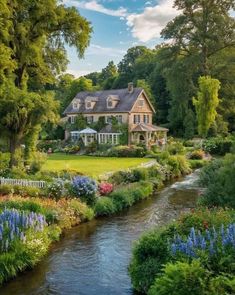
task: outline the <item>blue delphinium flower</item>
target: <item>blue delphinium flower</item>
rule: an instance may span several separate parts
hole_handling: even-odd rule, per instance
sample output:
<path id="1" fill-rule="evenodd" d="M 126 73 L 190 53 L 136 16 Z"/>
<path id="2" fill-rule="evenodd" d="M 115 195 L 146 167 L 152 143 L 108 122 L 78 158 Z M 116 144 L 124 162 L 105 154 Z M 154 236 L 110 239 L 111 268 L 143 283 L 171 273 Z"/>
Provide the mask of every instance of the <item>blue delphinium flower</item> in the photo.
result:
<path id="1" fill-rule="evenodd" d="M 171 251 L 174 256 L 181 253 L 189 257 L 197 257 L 197 252 L 202 250 L 207 252 L 211 256 L 216 255 L 220 248 L 224 253 L 227 247 L 233 247 L 235 250 L 235 224 L 229 224 L 225 230 L 224 226 L 223 224 L 218 232 L 213 226 L 212 230 L 206 230 L 204 236 L 199 230 L 197 234 L 194 228 L 191 228 L 189 236 L 185 239 L 182 239 L 179 235 L 175 235 L 173 241 L 171 245 Z"/>

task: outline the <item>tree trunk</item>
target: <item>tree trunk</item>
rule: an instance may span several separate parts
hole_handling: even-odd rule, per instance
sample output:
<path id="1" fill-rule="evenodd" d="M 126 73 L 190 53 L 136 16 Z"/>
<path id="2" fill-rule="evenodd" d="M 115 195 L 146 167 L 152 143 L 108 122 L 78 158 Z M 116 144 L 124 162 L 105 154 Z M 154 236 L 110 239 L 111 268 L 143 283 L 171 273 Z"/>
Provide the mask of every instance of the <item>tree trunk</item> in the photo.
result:
<path id="1" fill-rule="evenodd" d="M 10 157 L 9 168 L 12 168 L 13 166 L 17 166 L 18 163 L 16 157 L 15 159 L 15 154 L 17 149 L 19 146 L 19 142 L 17 138 L 16 137 L 12 137 L 11 139 L 10 137 Z"/>

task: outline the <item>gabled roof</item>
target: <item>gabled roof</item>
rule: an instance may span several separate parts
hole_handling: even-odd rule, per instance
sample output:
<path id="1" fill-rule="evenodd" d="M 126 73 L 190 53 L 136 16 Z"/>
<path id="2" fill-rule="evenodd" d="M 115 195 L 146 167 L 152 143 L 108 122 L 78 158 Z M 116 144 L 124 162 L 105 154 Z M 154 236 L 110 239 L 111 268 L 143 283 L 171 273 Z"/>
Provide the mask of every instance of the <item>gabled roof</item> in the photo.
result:
<path id="1" fill-rule="evenodd" d="M 139 132 L 143 131 L 144 132 L 149 131 L 147 132 L 154 131 L 163 131 L 165 132 L 170 131 L 166 128 L 162 127 L 148 124 L 140 123 L 131 130 L 133 132 Z"/>
<path id="2" fill-rule="evenodd" d="M 97 131 L 88 127 L 84 129 L 80 131 L 79 130 L 79 134 L 97 134 Z"/>
<path id="3" fill-rule="evenodd" d="M 80 105 L 79 109 L 73 109 L 72 101 L 69 105 L 64 112 L 65 115 L 69 114 L 90 113 L 103 113 L 130 112 L 134 105 L 134 104 L 139 96 L 144 90 L 141 88 L 134 88 L 132 93 L 129 93 L 127 88 L 123 89 L 105 90 L 100 91 L 90 92 L 85 91 L 83 92 L 79 92 L 73 100 L 80 99 Z M 96 97 L 97 101 L 95 104 L 94 108 L 90 109 L 85 109 L 85 99 L 88 97 Z M 107 107 L 107 98 L 111 96 L 115 96 L 119 98 L 118 104 L 113 108 L 111 109 Z M 151 104 L 151 108 L 153 108 L 152 106 Z"/>

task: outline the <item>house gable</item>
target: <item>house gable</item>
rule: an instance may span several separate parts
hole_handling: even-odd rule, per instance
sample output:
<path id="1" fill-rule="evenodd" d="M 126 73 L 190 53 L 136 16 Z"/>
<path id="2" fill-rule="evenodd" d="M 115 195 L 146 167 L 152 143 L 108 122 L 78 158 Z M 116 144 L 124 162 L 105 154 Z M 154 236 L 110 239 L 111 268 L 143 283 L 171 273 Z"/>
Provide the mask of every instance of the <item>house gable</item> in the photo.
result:
<path id="1" fill-rule="evenodd" d="M 142 91 L 139 95 L 134 104 L 131 110 L 131 113 L 155 113 L 155 110 L 153 106 L 147 96 L 144 90 L 142 90 Z"/>

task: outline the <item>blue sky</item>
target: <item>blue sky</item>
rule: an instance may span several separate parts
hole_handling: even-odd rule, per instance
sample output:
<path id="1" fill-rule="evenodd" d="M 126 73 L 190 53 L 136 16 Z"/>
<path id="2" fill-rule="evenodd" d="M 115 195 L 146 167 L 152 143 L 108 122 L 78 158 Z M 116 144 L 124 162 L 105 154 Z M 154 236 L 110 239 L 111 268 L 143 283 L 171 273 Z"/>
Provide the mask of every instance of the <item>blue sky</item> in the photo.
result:
<path id="1" fill-rule="evenodd" d="M 90 46 L 86 51 L 84 60 L 78 60 L 75 48 L 67 48 L 68 52 L 68 56 L 70 63 L 68 67 L 68 71 L 77 77 L 95 71 L 99 71 L 108 64 L 111 59 L 117 64 L 129 48 L 136 45 L 145 45 L 149 47 L 153 47 L 157 44 L 161 42 L 160 36 L 160 32 L 167 22 L 175 17 L 179 12 L 172 8 L 173 0 L 147 0 L 149 1 L 140 0 L 62 0 L 66 6 L 74 6 L 79 10 L 80 14 L 88 19 L 92 24 L 94 32 L 91 39 Z"/>

